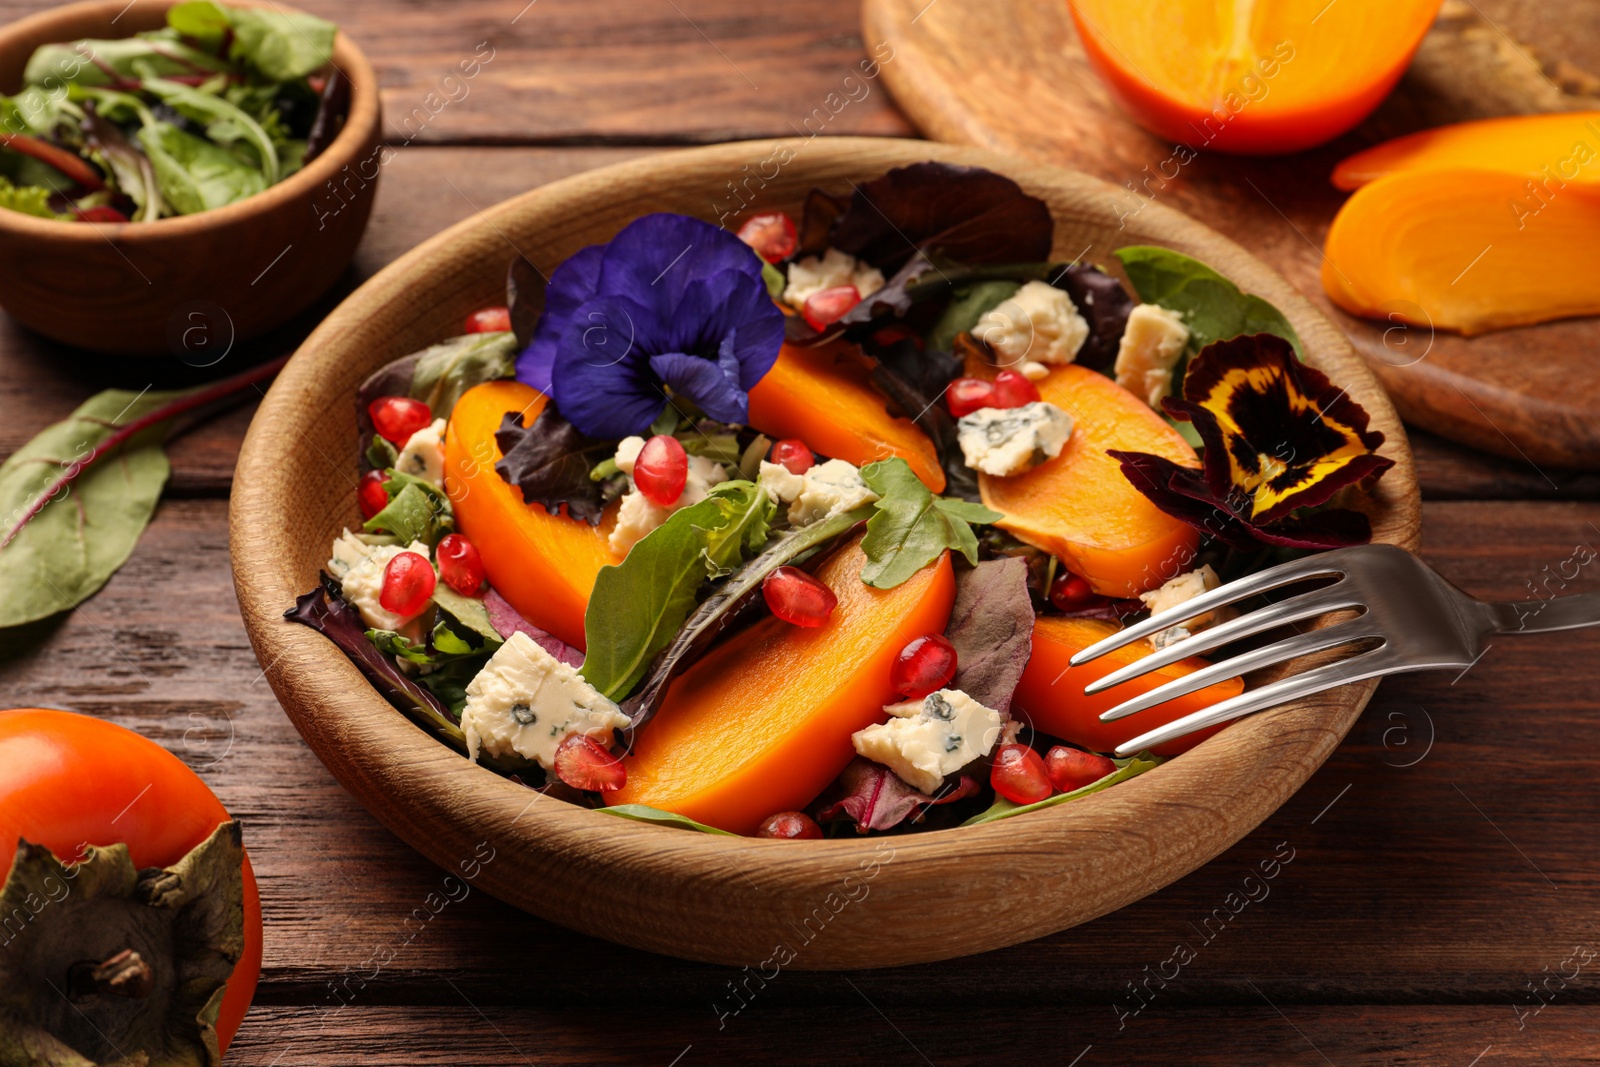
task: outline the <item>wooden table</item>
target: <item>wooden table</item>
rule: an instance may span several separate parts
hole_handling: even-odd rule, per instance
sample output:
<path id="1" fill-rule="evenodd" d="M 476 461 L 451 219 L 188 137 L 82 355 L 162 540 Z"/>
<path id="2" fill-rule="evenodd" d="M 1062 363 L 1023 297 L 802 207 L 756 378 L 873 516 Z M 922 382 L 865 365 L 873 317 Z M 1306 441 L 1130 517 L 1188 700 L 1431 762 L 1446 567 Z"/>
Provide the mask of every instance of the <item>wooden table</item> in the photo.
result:
<path id="1" fill-rule="evenodd" d="M 230 583 L 225 519 L 234 457 L 252 411 L 246 406 L 174 442 L 170 491 L 130 563 L 84 607 L 0 645 L 4 703 L 68 706 L 123 723 L 181 753 L 244 822 L 268 917 L 263 983 L 229 1061 L 238 1064 L 798 1063 L 1321 1064 L 1600 1064 L 1600 858 L 1592 844 L 1600 795 L 1600 635 L 1581 633 L 1499 642 L 1463 676 L 1389 680 L 1349 740 L 1293 800 L 1220 860 L 1123 911 L 1063 934 L 976 958 L 894 971 L 783 974 L 731 1015 L 733 971 L 618 949 L 525 916 L 477 892 L 432 912 L 444 875 L 383 829 L 328 776 L 282 715 L 246 642 Z M 301 0 L 358 35 L 380 70 L 394 143 L 413 137 L 388 166 L 351 283 L 473 210 L 566 174 L 679 144 L 789 135 L 838 91 L 864 51 L 853 0 L 606 0 L 419 0 L 403 4 Z M 1462 587 L 1490 597 L 1524 597 L 1583 545 L 1600 545 L 1600 477 L 1564 475 L 1477 456 L 1418 434 L 1427 558 Z M 194 382 L 197 371 L 104 361 L 53 347 L 0 320 L 0 456 L 9 452 L 99 387 Z M 487 39 L 495 57 L 466 95 L 408 133 L 401 125 L 458 59 Z M 822 132 L 910 135 L 880 86 L 867 82 Z M 1274 853 L 1293 857 L 1264 888 L 1243 879 Z M 1600 565 L 1590 564 L 1569 587 L 1596 588 Z M 1169 960 L 1181 942 L 1194 956 L 1174 978 Z M 0 0 L 7 20 L 44 4 Z M 394 957 L 377 973 L 364 963 L 384 948 Z"/>

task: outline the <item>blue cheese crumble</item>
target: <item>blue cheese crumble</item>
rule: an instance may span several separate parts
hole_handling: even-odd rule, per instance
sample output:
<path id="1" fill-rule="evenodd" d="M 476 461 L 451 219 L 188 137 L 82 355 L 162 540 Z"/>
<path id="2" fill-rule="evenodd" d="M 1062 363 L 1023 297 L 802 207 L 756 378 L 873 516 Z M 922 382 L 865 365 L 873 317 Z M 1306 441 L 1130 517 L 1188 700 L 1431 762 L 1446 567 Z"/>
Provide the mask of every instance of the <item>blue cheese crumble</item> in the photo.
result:
<path id="1" fill-rule="evenodd" d="M 415 432 L 408 438 L 395 463 L 395 470 L 422 479 L 437 488 L 443 489 L 444 470 L 443 439 L 446 427 L 446 419 L 437 419 L 429 426 Z"/>
<path id="2" fill-rule="evenodd" d="M 866 485 L 857 467 L 842 459 L 831 459 L 823 463 L 814 465 L 802 475 L 796 475 L 780 464 L 762 461 L 757 484 L 767 492 L 775 502 L 789 505 L 787 516 L 792 526 L 803 526 L 879 499 L 878 495 Z"/>
<path id="3" fill-rule="evenodd" d="M 1038 401 L 1014 408 L 983 408 L 962 417 L 957 425 L 957 438 L 967 466 L 993 476 L 1009 476 L 1021 473 L 1059 455 L 1074 430 L 1072 419 L 1059 407 L 1048 402 Z"/>
<path id="4" fill-rule="evenodd" d="M 388 611 L 380 603 L 385 568 L 394 557 L 406 551 L 413 552 L 431 561 L 431 552 L 427 545 L 419 541 L 408 545 L 368 545 L 347 529 L 334 543 L 327 567 L 329 573 L 339 581 L 345 598 L 357 608 L 364 622 L 373 629 L 400 632 L 410 623 L 431 611 L 431 601 L 417 614 L 404 616 Z"/>
<path id="5" fill-rule="evenodd" d="M 1014 295 L 980 317 L 970 332 L 1002 358 L 1002 365 L 1015 367 L 1026 377 L 1036 380 L 1048 372 L 1049 366 L 1072 363 L 1090 333 L 1089 326 L 1067 293 L 1043 281 L 1030 281 L 1020 287 Z"/>
<path id="6" fill-rule="evenodd" d="M 851 736 L 857 754 L 885 766 L 912 787 L 931 795 L 943 785 L 944 777 L 991 753 L 1003 730 L 1003 716 L 958 690 L 941 689 L 920 700 L 889 705 L 884 709 L 892 716 L 887 722 L 866 727 Z"/>
<path id="7" fill-rule="evenodd" d="M 609 546 L 614 553 L 625 556 L 632 546 L 666 521 L 675 511 L 704 500 L 712 486 L 727 480 L 727 474 L 723 467 L 707 457 L 692 455 L 688 457 L 688 469 L 684 488 L 676 502 L 670 507 L 662 507 L 638 491 L 633 481 L 633 471 L 646 439 L 639 436 L 631 436 L 619 442 L 614 457 L 617 467 L 629 477 L 630 491 L 621 498 L 616 524 L 609 538 Z"/>

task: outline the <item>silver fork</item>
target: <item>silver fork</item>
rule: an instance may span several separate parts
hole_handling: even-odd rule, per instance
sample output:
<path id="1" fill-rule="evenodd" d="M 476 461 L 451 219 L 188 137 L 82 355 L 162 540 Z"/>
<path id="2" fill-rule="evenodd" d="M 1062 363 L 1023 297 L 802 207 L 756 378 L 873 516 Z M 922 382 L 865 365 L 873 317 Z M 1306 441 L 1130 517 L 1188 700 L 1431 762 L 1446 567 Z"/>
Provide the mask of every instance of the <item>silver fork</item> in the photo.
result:
<path id="1" fill-rule="evenodd" d="M 1477 600 L 1450 584 L 1412 554 L 1394 545 L 1371 544 L 1332 551 L 1274 567 L 1236 580 L 1130 626 L 1076 654 L 1069 662 L 1075 667 L 1209 611 L 1295 583 L 1329 577 L 1335 582 L 1218 624 L 1162 648 L 1085 686 L 1086 695 L 1101 692 L 1168 665 L 1275 627 L 1302 622 L 1333 611 L 1359 609 L 1361 615 L 1227 658 L 1117 705 L 1101 715 L 1102 721 L 1115 721 L 1215 683 L 1298 657 L 1365 642 L 1377 644 L 1365 651 L 1243 693 L 1135 737 L 1116 749 L 1121 757 L 1239 717 L 1341 685 L 1401 672 L 1470 667 L 1483 654 L 1489 637 L 1500 634 L 1551 632 L 1600 624 L 1600 592 L 1537 600 L 1493 603 Z"/>

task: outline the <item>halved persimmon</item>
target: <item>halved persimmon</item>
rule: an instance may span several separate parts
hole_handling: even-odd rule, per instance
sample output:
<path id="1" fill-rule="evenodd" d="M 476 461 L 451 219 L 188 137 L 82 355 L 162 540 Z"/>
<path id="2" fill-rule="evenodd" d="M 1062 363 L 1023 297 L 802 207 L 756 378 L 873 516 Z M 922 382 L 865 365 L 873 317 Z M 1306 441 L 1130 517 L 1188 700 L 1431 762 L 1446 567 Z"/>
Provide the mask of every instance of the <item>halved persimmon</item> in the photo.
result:
<path id="1" fill-rule="evenodd" d="M 890 670 L 901 649 L 916 636 L 944 631 L 954 598 L 954 580 L 948 552 L 898 587 L 877 590 L 859 579 L 866 557 L 857 538 L 824 561 L 814 575 L 838 597 L 829 622 L 819 627 L 795 626 L 770 615 L 716 648 L 673 683 L 659 712 L 639 733 L 634 751 L 626 760 L 627 784 L 606 797 L 611 804 L 639 803 L 670 811 L 734 833 L 750 834 L 772 813 L 805 808 L 854 758 L 851 734 L 885 717 L 882 708 L 896 699 Z"/>
<path id="2" fill-rule="evenodd" d="M 877 460 L 895 457 L 903 458 L 917 475 L 933 492 L 942 492 L 947 482 L 932 441 L 910 420 L 889 415 L 886 398 L 870 382 L 870 362 L 851 344 L 837 342 L 810 349 L 785 344 L 772 368 L 749 393 L 749 420 L 751 427 L 773 438 L 798 438 L 817 453 L 861 466 Z"/>
<path id="3" fill-rule="evenodd" d="M 1600 314 L 1600 231 L 1600 185 L 1573 182 L 1553 189 L 1515 172 L 1485 170 L 1419 170 L 1394 173 L 1364 185 L 1353 194 L 1336 216 L 1326 239 L 1321 281 L 1331 300 L 1354 315 L 1392 319 L 1470 334 L 1575 316 Z"/>
<path id="4" fill-rule="evenodd" d="M 599 527 L 525 503 L 519 490 L 501 479 L 494 466 L 502 457 L 494 436 L 507 412 L 521 412 L 523 425 L 532 425 L 548 399 L 530 386 L 504 379 L 478 385 L 463 395 L 451 413 L 445 444 L 445 481 L 459 531 L 477 548 L 490 583 L 529 621 L 578 649 L 584 649 L 584 613 L 600 568 L 621 561 L 608 547 L 609 528 L 614 524 L 614 510 Z"/>
<path id="5" fill-rule="evenodd" d="M 1331 180 L 1338 189 L 1352 190 L 1389 175 L 1404 172 L 1458 170 L 1489 170 L 1520 174 L 1536 183 L 1526 192 L 1554 196 L 1567 182 L 1600 183 L 1600 110 L 1503 117 L 1446 125 L 1391 140 L 1350 156 L 1335 167 Z"/>
<path id="6" fill-rule="evenodd" d="M 1393 88 L 1437 14 L 1442 0 L 1178 0 L 1070 0 L 1071 11 L 1086 53 L 1120 104 L 1145 128 L 1191 149 L 1260 154 L 1291 152 L 1323 143 L 1361 122 Z"/>
<path id="7" fill-rule="evenodd" d="M 1036 383 L 1041 398 L 1062 408 L 1074 421 L 1073 433 L 1059 456 L 1014 477 L 978 476 L 983 504 L 1005 516 L 996 525 L 1061 559 L 1072 572 L 1085 578 L 1096 593 L 1125 598 L 1156 587 L 1189 569 L 1200 540 L 1195 528 L 1162 512 L 1132 485 L 1108 449 L 1157 454 L 1184 466 L 1199 466 L 1198 456 L 1181 435 L 1143 401 L 1102 374 L 1074 364 L 1057 367 Z M 969 357 L 965 372 L 972 377 L 994 378 L 996 371 L 976 357 Z"/>
<path id="8" fill-rule="evenodd" d="M 1092 696 L 1083 694 L 1084 686 L 1152 652 L 1149 642 L 1139 641 L 1077 668 L 1070 665 L 1070 657 L 1118 630 L 1118 626 L 1103 620 L 1042 616 L 1034 624 L 1032 655 L 1014 694 L 1012 715 L 1031 723 L 1036 730 L 1098 752 L 1108 753 L 1127 740 L 1243 692 L 1243 681 L 1235 677 L 1112 723 L 1101 722 L 1098 716 L 1112 707 L 1208 665 L 1193 657 Z M 1173 755 L 1185 751 L 1220 729 L 1220 725 L 1155 748 L 1158 755 Z"/>

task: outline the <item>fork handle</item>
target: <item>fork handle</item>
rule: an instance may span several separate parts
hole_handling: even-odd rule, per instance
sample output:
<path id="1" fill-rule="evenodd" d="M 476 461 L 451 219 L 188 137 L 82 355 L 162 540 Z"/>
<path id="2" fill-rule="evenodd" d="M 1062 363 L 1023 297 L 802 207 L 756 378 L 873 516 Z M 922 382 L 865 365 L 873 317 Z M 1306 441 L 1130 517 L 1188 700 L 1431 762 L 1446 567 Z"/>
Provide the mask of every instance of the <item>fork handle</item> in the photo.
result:
<path id="1" fill-rule="evenodd" d="M 1497 632 L 1504 634 L 1552 632 L 1600 625 L 1600 593 L 1591 592 L 1547 599 L 1494 603 L 1491 607 Z"/>

